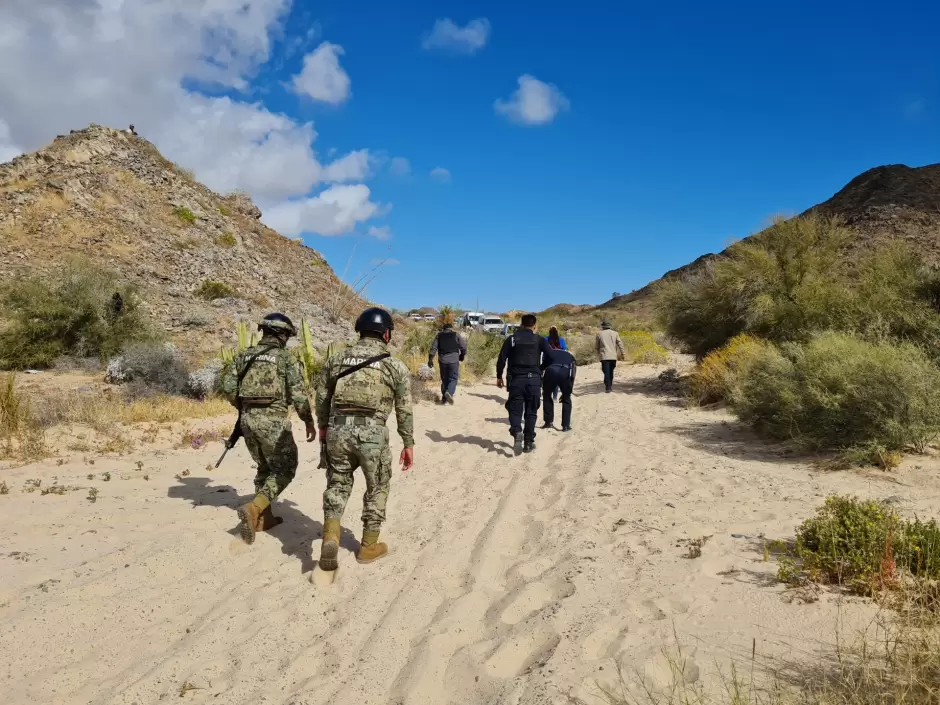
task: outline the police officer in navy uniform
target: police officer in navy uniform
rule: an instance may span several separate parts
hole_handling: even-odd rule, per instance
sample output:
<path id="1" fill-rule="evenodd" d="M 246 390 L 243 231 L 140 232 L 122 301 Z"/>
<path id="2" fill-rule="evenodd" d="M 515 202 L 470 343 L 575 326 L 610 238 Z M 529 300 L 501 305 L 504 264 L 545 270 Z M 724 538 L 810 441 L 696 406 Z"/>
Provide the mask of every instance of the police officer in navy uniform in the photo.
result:
<path id="1" fill-rule="evenodd" d="M 543 428 L 553 428 L 554 410 L 553 390 L 557 388 L 561 392 L 562 415 L 562 431 L 571 431 L 571 422 L 572 404 L 571 397 L 577 368 L 574 356 L 566 350 L 552 348 L 549 354 L 543 356 L 542 363 L 543 379 Z"/>
<path id="2" fill-rule="evenodd" d="M 517 456 L 522 452 L 529 453 L 535 449 L 536 426 L 541 397 L 541 360 L 553 351 L 544 337 L 536 335 L 536 315 L 527 314 L 521 317 L 521 327 L 504 341 L 497 363 L 497 386 L 503 388 L 503 373 L 508 364 L 507 378 L 508 398 L 506 406 L 509 413 L 510 431 L 514 438 L 514 451 Z"/>

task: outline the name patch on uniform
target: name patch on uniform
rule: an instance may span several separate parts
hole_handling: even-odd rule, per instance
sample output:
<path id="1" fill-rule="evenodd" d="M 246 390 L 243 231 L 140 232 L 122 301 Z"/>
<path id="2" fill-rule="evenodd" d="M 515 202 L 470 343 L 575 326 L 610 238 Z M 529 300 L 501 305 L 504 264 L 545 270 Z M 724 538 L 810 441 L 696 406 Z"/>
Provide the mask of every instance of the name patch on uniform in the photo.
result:
<path id="1" fill-rule="evenodd" d="M 263 362 L 276 363 L 277 361 L 276 357 L 268 354 L 263 354 L 250 358 L 257 362 Z"/>
<path id="2" fill-rule="evenodd" d="M 342 364 L 347 367 L 351 367 L 363 363 L 368 358 L 347 357 L 342 360 Z M 376 361 L 365 367 L 379 369 L 381 361 Z"/>

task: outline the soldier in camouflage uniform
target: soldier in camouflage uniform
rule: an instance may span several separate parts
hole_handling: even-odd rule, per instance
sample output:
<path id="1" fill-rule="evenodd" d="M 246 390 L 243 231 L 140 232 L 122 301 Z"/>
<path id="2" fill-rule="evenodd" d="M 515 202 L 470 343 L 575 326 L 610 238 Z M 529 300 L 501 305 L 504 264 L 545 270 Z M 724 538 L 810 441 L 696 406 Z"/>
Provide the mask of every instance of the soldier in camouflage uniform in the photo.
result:
<path id="1" fill-rule="evenodd" d="M 392 470 L 388 431 L 386 421 L 394 405 L 399 435 L 405 444 L 399 460 L 404 471 L 413 465 L 413 417 L 409 371 L 401 361 L 390 357 L 387 348 L 394 325 L 390 313 L 378 308 L 369 308 L 357 320 L 355 329 L 360 335 L 360 341 L 328 359 L 322 370 L 316 397 L 316 408 L 321 440 L 325 437 L 327 450 L 327 485 L 324 495 L 324 527 L 319 564 L 322 570 L 336 570 L 340 531 L 340 522 L 353 487 L 355 469 L 361 466 L 366 482 L 362 516 L 363 532 L 357 559 L 359 563 L 369 563 L 384 556 L 388 552 L 387 544 L 378 542 L 381 525 L 384 521 Z M 369 363 L 350 374 L 343 372 L 363 363 Z"/>
<path id="2" fill-rule="evenodd" d="M 263 335 L 259 343 L 238 354 L 223 378 L 222 393 L 240 412 L 240 425 L 246 445 L 257 466 L 257 473 L 254 481 L 256 498 L 238 510 L 241 526 L 241 536 L 247 544 L 253 543 L 256 531 L 266 531 L 284 521 L 272 513 L 271 505 L 294 478 L 298 462 L 298 452 L 288 416 L 291 404 L 306 425 L 307 442 L 314 440 L 316 433 L 310 406 L 296 362 L 286 349 L 287 340 L 297 331 L 288 317 L 279 313 L 273 313 L 266 316 L 258 326 Z"/>

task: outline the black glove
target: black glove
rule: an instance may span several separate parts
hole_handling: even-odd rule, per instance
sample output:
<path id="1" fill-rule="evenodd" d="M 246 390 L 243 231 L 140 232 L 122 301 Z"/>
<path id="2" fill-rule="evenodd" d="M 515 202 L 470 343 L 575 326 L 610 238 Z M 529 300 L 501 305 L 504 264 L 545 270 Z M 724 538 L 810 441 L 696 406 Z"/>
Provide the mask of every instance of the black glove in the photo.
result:
<path id="1" fill-rule="evenodd" d="M 464 361 L 465 357 L 462 353 L 459 357 L 459 361 L 462 362 Z"/>
<path id="2" fill-rule="evenodd" d="M 433 358 L 429 358 L 427 365 L 429 368 L 433 368 Z"/>

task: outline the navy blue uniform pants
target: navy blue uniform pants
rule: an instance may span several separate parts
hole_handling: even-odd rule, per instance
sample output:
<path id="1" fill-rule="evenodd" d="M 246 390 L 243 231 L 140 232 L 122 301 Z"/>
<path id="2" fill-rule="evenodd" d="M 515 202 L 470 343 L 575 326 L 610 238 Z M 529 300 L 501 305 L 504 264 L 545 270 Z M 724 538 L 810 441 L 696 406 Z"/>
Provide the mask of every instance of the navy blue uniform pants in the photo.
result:
<path id="1" fill-rule="evenodd" d="M 554 403 L 552 390 L 560 389 L 562 410 L 562 426 L 567 428 L 571 426 L 572 403 L 571 397 L 573 385 L 568 368 L 557 366 L 550 366 L 545 371 L 543 378 L 543 418 L 545 424 L 553 425 L 554 417 Z"/>
<path id="2" fill-rule="evenodd" d="M 439 362 L 439 367 L 441 379 L 441 391 L 442 397 L 445 393 L 453 397 L 455 396 L 459 377 L 459 363 L 449 363 Z"/>
<path id="3" fill-rule="evenodd" d="M 603 372 L 605 389 L 609 391 L 611 390 L 613 385 L 614 371 L 617 364 L 617 360 L 603 360 L 601 364 Z"/>
<path id="4" fill-rule="evenodd" d="M 535 429 L 538 418 L 538 412 L 541 401 L 541 380 L 539 374 L 534 374 L 530 377 L 520 375 L 511 377 L 508 383 L 508 399 L 505 406 L 509 413 L 510 431 L 513 436 L 523 431 L 525 442 L 534 442 L 536 435 Z"/>

